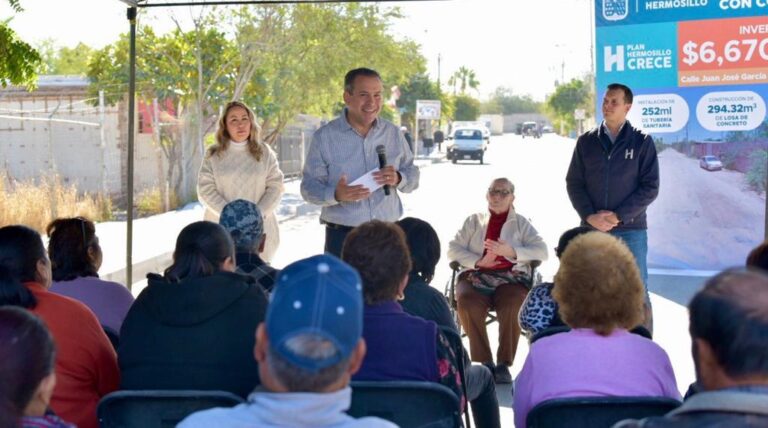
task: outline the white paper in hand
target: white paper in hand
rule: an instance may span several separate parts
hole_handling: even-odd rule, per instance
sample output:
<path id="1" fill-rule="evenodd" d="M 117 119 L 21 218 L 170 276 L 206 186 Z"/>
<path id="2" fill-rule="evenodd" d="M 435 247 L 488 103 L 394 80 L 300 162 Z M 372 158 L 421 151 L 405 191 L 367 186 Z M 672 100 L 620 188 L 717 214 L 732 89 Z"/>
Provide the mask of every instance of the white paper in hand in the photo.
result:
<path id="1" fill-rule="evenodd" d="M 356 179 L 348 185 L 353 186 L 358 185 L 362 185 L 367 188 L 371 193 L 383 186 L 378 184 L 373 177 L 373 173 L 380 170 L 379 168 L 375 168 L 368 172 L 362 176 Z"/>

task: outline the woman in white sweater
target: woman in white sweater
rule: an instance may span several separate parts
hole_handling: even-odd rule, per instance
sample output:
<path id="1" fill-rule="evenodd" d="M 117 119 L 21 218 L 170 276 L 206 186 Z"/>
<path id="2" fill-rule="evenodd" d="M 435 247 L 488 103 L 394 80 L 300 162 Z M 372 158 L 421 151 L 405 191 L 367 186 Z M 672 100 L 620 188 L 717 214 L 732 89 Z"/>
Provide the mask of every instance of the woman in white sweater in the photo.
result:
<path id="1" fill-rule="evenodd" d="M 457 308 L 462 328 L 466 331 L 469 338 L 471 359 L 487 366 L 494 375 L 496 383 L 512 383 L 512 377 L 509 368 L 513 364 L 521 328 L 517 320 L 519 310 L 527 294 L 531 271 L 529 263 L 533 260 L 545 260 L 547 256 L 547 247 L 535 228 L 521 215 L 516 213 L 513 203 L 515 199 L 514 186 L 508 178 L 498 178 L 493 181 L 487 191 L 488 210 L 469 216 L 449 245 L 448 257 L 460 263 L 465 269 L 459 276 L 456 287 Z M 486 330 L 486 317 L 490 309 L 496 309 L 499 325 L 499 342 L 495 364 Z"/>
<path id="2" fill-rule="evenodd" d="M 279 167 L 274 151 L 267 145 L 260 141 L 260 131 L 252 111 L 243 102 L 233 101 L 228 103 L 219 121 L 216 136 L 217 143 L 209 148 L 202 163 L 198 178 L 198 197 L 206 208 L 205 220 L 217 222 L 221 211 L 226 204 L 237 199 L 244 199 L 256 203 L 264 217 L 264 229 L 266 240 L 262 258 L 269 263 L 276 252 L 279 242 L 279 232 L 276 218 L 274 213 L 279 204 L 284 190 L 283 183 L 283 174 Z"/>

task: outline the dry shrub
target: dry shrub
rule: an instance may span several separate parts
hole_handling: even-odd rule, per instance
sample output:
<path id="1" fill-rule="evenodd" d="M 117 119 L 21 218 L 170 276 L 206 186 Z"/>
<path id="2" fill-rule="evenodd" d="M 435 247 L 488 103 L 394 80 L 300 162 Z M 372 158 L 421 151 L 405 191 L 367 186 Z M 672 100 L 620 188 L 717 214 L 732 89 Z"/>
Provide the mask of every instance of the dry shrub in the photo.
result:
<path id="1" fill-rule="evenodd" d="M 141 217 L 163 213 L 169 210 L 175 209 L 180 203 L 179 199 L 171 189 L 169 196 L 169 204 L 168 209 L 165 208 L 162 196 L 159 187 L 156 186 L 139 192 L 135 199 L 134 204 L 136 208 L 137 215 Z"/>
<path id="2" fill-rule="evenodd" d="M 47 224 L 55 218 L 82 216 L 97 221 L 110 220 L 112 207 L 110 199 L 99 195 L 92 196 L 86 193 L 79 195 L 75 185 L 66 185 L 57 177 L 52 180 L 47 178 L 40 179 L 38 183 L 30 181 L 8 181 L 0 179 L 0 226 L 15 224 L 23 224 L 42 232 Z"/>

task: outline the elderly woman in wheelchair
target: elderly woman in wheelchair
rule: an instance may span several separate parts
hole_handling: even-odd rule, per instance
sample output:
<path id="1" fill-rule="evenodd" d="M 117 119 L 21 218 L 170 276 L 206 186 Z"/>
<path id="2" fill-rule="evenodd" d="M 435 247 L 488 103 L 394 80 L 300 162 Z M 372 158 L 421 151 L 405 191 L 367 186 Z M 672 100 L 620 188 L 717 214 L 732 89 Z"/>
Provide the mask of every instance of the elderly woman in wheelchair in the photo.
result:
<path id="1" fill-rule="evenodd" d="M 611 235 L 599 232 L 590 232 L 573 238 L 562 255 L 553 293 L 561 318 L 570 327 L 570 331 L 540 338 L 532 344 L 522 369 L 515 382 L 514 411 L 516 427 L 524 427 L 528 412 L 537 404 L 550 399 L 572 397 L 622 396 L 629 397 L 666 397 L 679 400 L 680 396 L 669 357 L 662 348 L 647 338 L 628 331 L 642 323 L 645 291 L 634 257 L 624 243 Z"/>
<path id="2" fill-rule="evenodd" d="M 488 210 L 469 216 L 450 244 L 448 254 L 449 258 L 460 263 L 465 268 L 459 276 L 455 292 L 460 323 L 469 338 L 471 359 L 489 367 L 494 374 L 496 383 L 511 383 L 512 379 L 509 369 L 513 362 L 520 334 L 518 312 L 526 296 L 531 283 L 531 261 L 547 259 L 546 245 L 534 227 L 514 209 L 514 186 L 508 178 L 498 178 L 493 181 L 487 191 Z M 499 344 L 494 363 L 486 328 L 486 317 L 491 309 L 496 311 L 499 324 Z"/>

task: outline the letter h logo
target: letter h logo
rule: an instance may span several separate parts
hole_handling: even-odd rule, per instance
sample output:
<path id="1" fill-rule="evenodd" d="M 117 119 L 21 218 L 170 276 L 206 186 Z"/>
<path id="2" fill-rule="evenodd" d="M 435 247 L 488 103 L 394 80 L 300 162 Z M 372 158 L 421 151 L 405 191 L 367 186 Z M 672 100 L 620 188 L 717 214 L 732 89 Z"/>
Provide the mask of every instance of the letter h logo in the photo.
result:
<path id="1" fill-rule="evenodd" d="M 604 72 L 609 72 L 613 71 L 613 66 L 616 65 L 616 71 L 624 71 L 624 46 L 620 45 L 615 47 L 617 52 L 613 53 L 611 46 L 604 46 Z"/>
<path id="2" fill-rule="evenodd" d="M 628 159 L 632 160 L 633 159 L 633 155 L 634 149 L 627 149 L 625 152 L 625 160 Z"/>

